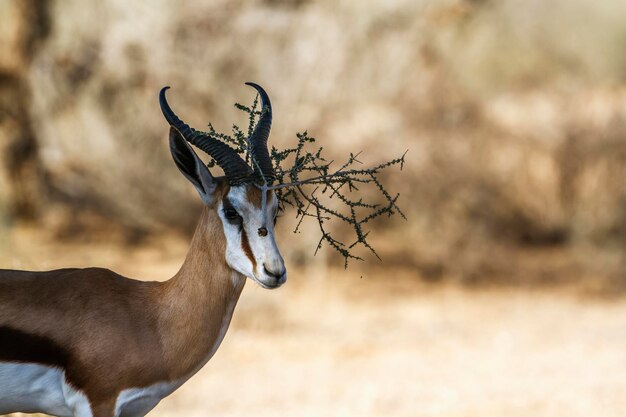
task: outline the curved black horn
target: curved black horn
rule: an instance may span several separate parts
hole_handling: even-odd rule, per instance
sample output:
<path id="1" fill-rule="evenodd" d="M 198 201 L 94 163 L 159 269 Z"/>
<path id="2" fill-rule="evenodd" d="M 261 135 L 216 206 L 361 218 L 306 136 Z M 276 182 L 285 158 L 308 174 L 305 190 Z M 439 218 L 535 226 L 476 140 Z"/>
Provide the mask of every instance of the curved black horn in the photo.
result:
<path id="1" fill-rule="evenodd" d="M 167 102 L 165 92 L 171 87 L 167 86 L 161 89 L 159 96 L 159 101 L 162 112 L 168 123 L 174 128 L 189 142 L 210 155 L 223 170 L 227 178 L 231 184 L 237 183 L 242 181 L 249 177 L 250 173 L 250 169 L 244 160 L 231 148 L 226 144 L 202 132 L 197 131 L 178 118 Z"/>
<path id="2" fill-rule="evenodd" d="M 254 130 L 249 139 L 252 156 L 256 162 L 254 165 L 254 172 L 259 176 L 259 169 L 267 182 L 271 184 L 275 176 L 273 165 L 268 151 L 267 142 L 271 128 L 272 118 L 272 111 L 270 99 L 264 89 L 257 84 L 250 82 L 244 83 L 256 89 L 261 99 L 262 109 L 262 114 Z"/>

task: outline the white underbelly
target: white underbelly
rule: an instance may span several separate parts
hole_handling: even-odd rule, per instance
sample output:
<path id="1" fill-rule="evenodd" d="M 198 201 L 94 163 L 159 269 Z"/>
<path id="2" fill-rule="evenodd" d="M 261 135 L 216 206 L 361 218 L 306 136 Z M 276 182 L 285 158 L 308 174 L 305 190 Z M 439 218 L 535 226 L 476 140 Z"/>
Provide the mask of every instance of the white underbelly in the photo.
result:
<path id="1" fill-rule="evenodd" d="M 61 417 L 92 417 L 88 398 L 65 381 L 65 373 L 62 369 L 34 364 L 0 362 L 0 415 L 14 412 L 43 413 Z M 229 308 L 229 314 L 225 317 L 219 335 L 207 357 L 189 374 L 182 378 L 174 381 L 162 381 L 146 387 L 124 389 L 117 396 L 115 407 L 115 417 L 136 417 L 143 416 L 152 409 L 164 398 L 174 391 L 200 369 L 213 355 L 219 346 L 226 332 L 234 306 L 233 302 Z"/>
<path id="2" fill-rule="evenodd" d="M 181 385 L 183 381 L 175 381 L 173 382 L 161 382 L 147 387 L 137 388 L 131 388 L 123 390 L 119 395 L 116 402 L 115 416 L 127 417 L 132 416 L 143 416 L 151 410 L 164 398 L 169 395 Z"/>
<path id="3" fill-rule="evenodd" d="M 61 417 L 89 417 L 92 415 L 87 398 L 81 393 L 66 383 L 64 371 L 60 369 L 41 365 L 16 363 L 0 362 L 0 415 L 16 412 L 33 413 L 43 413 Z M 173 392 L 183 381 L 158 383 L 148 387 L 127 389 L 122 391 L 117 398 L 115 416 L 140 416 L 144 415 L 157 405 L 160 400 Z"/>
<path id="4" fill-rule="evenodd" d="M 61 417 L 88 417 L 92 415 L 87 398 L 81 393 L 66 383 L 64 371 L 58 368 L 34 364 L 0 362 L 0 415 L 16 412 L 31 413 L 43 413 Z M 173 382 L 161 382 L 148 387 L 127 389 L 120 392 L 116 402 L 115 416 L 143 416 L 157 405 L 159 401 L 170 394 L 185 381 L 181 380 Z"/>
<path id="5" fill-rule="evenodd" d="M 65 383 L 64 372 L 60 369 L 41 365 L 0 362 L 0 414 L 5 414 L 13 412 L 39 412 L 64 417 L 70 417 L 74 414 L 67 401 L 76 400 L 76 395 L 81 395 L 73 390 L 69 391 Z"/>

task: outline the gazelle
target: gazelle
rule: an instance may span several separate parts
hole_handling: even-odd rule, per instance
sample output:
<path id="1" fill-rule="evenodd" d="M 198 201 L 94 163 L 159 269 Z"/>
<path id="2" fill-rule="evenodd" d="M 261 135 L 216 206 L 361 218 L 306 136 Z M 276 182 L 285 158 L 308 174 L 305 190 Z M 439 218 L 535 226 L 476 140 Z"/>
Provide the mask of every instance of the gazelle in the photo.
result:
<path id="1" fill-rule="evenodd" d="M 171 153 L 178 168 L 197 190 L 204 207 L 186 259 L 176 275 L 166 282 L 148 282 L 133 280 L 102 268 L 66 269 L 43 272 L 0 270 L 0 414 L 15 412 L 39 412 L 59 416 L 94 417 L 143 416 L 199 370 L 217 350 L 228 328 L 235 306 L 248 276 L 264 288 L 277 288 L 286 281 L 286 270 L 274 237 L 274 225 L 278 204 L 274 191 L 263 191 L 254 184 L 260 178 L 271 180 L 274 174 L 267 147 L 272 115 L 269 97 L 259 85 L 248 83 L 259 92 L 264 110 L 249 141 L 256 169 L 250 169 L 233 149 L 216 139 L 192 129 L 178 118 L 166 102 L 165 87 L 160 94 L 161 109 L 170 126 L 169 140 Z M 208 153 L 224 171 L 224 177 L 214 177 L 186 141 Z"/>

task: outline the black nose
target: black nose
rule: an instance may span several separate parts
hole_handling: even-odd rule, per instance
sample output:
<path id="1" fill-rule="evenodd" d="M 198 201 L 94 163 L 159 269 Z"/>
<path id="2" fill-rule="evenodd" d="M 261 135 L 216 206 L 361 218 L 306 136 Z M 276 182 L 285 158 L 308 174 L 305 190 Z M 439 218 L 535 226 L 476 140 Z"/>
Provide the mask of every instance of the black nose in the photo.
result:
<path id="1" fill-rule="evenodd" d="M 278 280 L 281 280 L 284 276 L 286 272 L 284 269 L 280 272 L 276 273 L 277 272 L 273 272 L 267 269 L 267 268 L 264 264 L 264 272 L 268 275 Z"/>

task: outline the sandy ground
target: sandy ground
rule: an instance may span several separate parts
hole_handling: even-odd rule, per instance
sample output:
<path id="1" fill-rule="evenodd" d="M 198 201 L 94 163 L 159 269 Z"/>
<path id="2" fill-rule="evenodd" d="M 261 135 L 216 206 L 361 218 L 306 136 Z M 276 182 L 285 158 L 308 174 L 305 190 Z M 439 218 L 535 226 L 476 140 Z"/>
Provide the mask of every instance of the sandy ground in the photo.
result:
<path id="1" fill-rule="evenodd" d="M 620 416 L 626 415 L 626 304 L 578 300 L 571 297 L 509 292 L 472 292 L 449 289 L 407 291 L 385 294 L 389 289 L 377 284 L 351 283 L 366 286 L 368 296 L 355 299 L 333 289 L 328 280 L 270 293 L 248 286 L 231 330 L 213 361 L 177 393 L 159 406 L 153 415 L 296 416 Z"/>
<path id="2" fill-rule="evenodd" d="M 292 267 L 289 284 L 276 291 L 268 291 L 248 282 L 236 311 L 231 329 L 213 360 L 178 391 L 163 401 L 150 415 L 155 416 L 385 416 L 626 416 L 626 301 L 581 297 L 566 291 L 490 290 L 469 290 L 450 286 L 426 287 L 398 274 L 374 274 L 362 278 L 339 271 L 310 271 L 300 274 Z M 69 246 L 45 245 L 33 248 L 33 236 L 26 235 L 8 244 L 0 258 L 5 266 L 43 269 L 70 264 L 100 264 L 135 277 L 165 278 L 175 271 L 184 255 L 185 243 L 123 251 L 93 244 Z M 49 261 L 34 261 L 46 256 Z"/>

